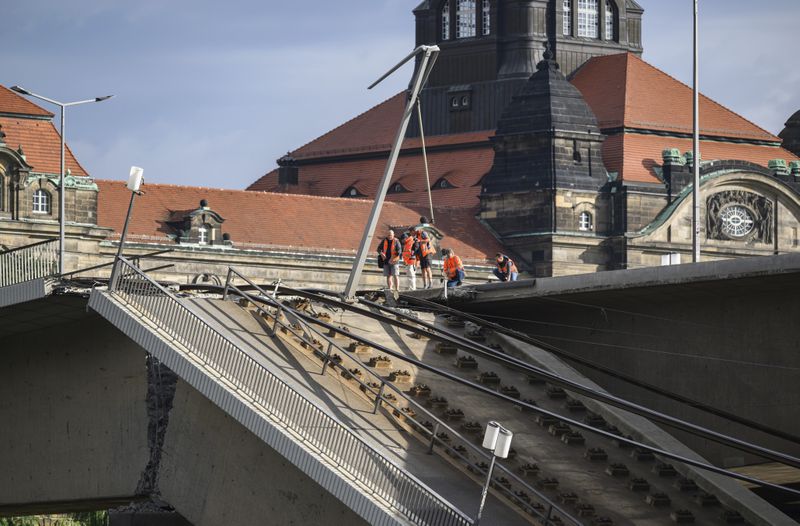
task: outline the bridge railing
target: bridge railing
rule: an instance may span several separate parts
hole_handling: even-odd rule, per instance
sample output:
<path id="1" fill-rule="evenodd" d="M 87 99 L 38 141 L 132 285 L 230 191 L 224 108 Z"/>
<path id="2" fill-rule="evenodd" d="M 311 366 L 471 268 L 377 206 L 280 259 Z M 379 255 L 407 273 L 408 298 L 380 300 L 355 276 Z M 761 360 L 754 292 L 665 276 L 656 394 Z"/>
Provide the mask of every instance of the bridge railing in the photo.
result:
<path id="1" fill-rule="evenodd" d="M 431 454 L 436 446 L 440 447 L 446 455 L 467 465 L 467 469 L 483 477 L 487 475 L 491 454 L 474 444 L 472 440 L 462 434 L 401 389 L 374 371 L 357 356 L 340 345 L 326 332 L 331 330 L 344 336 L 344 331 L 340 332 L 331 324 L 281 303 L 266 290 L 230 266 L 222 297 L 234 295 L 250 301 L 261 314 L 270 319 L 273 335 L 277 335 L 278 327 L 299 340 L 322 360 L 322 375 L 328 367 L 341 371 L 341 375 L 358 384 L 360 390 L 374 397 L 374 413 L 382 406 L 388 407 L 390 415 L 400 422 L 406 421 L 417 432 L 428 440 L 428 450 Z M 581 526 L 582 522 L 525 481 L 510 469 L 498 462 L 495 466 L 495 473 L 512 481 L 523 490 L 526 499 L 514 492 L 512 487 L 493 482 L 493 486 L 497 493 L 514 503 L 545 526 L 562 524 L 566 521 L 574 526 Z M 233 284 L 233 278 L 238 278 L 255 291 L 252 295 Z M 367 378 L 361 379 L 349 369 L 353 364 Z M 417 423 L 425 420 L 431 424 L 430 428 Z M 285 317 L 286 313 L 294 317 L 294 324 Z M 413 417 L 406 412 L 410 407 L 417 416 Z M 259 306 L 262 302 L 270 307 L 266 308 Z M 559 516 L 562 522 L 556 522 L 555 516 Z M 478 460 L 470 459 L 471 454 Z M 399 401 L 406 404 L 405 409 Z"/>
<path id="2" fill-rule="evenodd" d="M 160 329 L 245 397 L 250 399 L 295 439 L 330 462 L 353 483 L 416 524 L 432 526 L 470 526 L 473 521 L 428 487 L 388 459 L 344 425 L 329 415 L 257 362 L 183 303 L 172 293 L 148 277 L 124 258 L 119 258 L 110 291 Z"/>
<path id="3" fill-rule="evenodd" d="M 0 252 L 0 287 L 8 286 L 54 275 L 58 273 L 58 239 L 49 239 L 40 242 Z"/>

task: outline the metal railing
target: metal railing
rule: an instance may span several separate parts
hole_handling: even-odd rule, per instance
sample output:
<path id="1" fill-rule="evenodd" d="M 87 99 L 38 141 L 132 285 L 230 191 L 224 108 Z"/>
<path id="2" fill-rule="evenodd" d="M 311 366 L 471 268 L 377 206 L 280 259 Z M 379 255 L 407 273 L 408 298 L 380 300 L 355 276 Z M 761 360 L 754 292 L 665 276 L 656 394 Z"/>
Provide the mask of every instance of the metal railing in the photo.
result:
<path id="1" fill-rule="evenodd" d="M 3 287 L 55 275 L 58 273 L 58 239 L 50 239 L 16 248 L 0 253 L 0 287 Z"/>
<path id="2" fill-rule="evenodd" d="M 309 450 L 325 458 L 352 482 L 416 524 L 432 526 L 470 526 L 472 521 L 440 496 L 388 459 L 344 425 L 333 418 L 265 368 L 185 305 L 177 297 L 136 268 L 126 258 L 119 258 L 110 292 L 150 321 L 214 373 L 219 375 L 242 395 L 252 400 L 268 417 Z"/>
<path id="3" fill-rule="evenodd" d="M 352 337 L 330 324 L 279 302 L 273 295 L 233 268 L 229 269 L 223 293 L 225 299 L 232 293 L 250 301 L 257 310 L 271 320 L 273 336 L 277 335 L 279 328 L 299 339 L 308 348 L 322 360 L 322 375 L 328 367 L 341 371 L 341 375 L 357 383 L 361 391 L 374 397 L 374 413 L 383 405 L 389 408 L 388 413 L 399 422 L 406 420 L 412 428 L 428 441 L 428 450 L 431 454 L 437 446 L 448 456 L 467 465 L 469 470 L 483 477 L 487 476 L 488 464 L 492 455 L 474 444 L 471 439 L 464 436 L 413 398 L 371 368 L 352 352 L 346 350 L 324 332 L 333 330 L 344 336 Z M 496 477 L 491 486 L 503 497 L 515 503 L 527 513 L 547 526 L 555 524 L 554 514 L 558 514 L 561 519 L 576 526 L 581 526 L 581 522 L 511 470 L 500 463 L 495 463 Z M 235 276 L 258 292 L 261 296 L 253 296 L 232 283 Z M 418 415 L 427 419 L 431 426 L 420 425 L 421 418 L 414 419 L 398 402 L 402 401 Z M 344 360 L 348 361 L 375 382 L 362 379 L 351 372 Z M 520 493 L 515 493 L 511 485 L 504 485 L 497 481 L 503 478 L 517 486 L 530 500 L 526 500 Z M 286 313 L 291 314 L 300 325 L 294 326 L 281 316 Z M 258 303 L 264 303 L 270 306 L 275 312 L 262 308 Z M 473 454 L 478 460 L 470 459 L 469 453 Z M 334 353 L 338 353 L 338 359 L 333 359 Z"/>

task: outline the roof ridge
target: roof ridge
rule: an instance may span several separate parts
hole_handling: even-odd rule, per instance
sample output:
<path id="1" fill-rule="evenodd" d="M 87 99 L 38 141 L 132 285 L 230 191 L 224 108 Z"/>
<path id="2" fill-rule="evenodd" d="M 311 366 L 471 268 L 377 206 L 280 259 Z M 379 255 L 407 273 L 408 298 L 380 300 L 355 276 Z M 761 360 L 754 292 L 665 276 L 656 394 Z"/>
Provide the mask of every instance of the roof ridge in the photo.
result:
<path id="1" fill-rule="evenodd" d="M 326 137 L 370 112 L 390 102 L 390 101 L 406 92 L 406 90 L 404 90 L 390 97 L 362 112 L 357 115 L 324 133 L 290 152 L 291 154 L 295 153 Z"/>
<path id="2" fill-rule="evenodd" d="M 40 116 L 45 115 L 52 119 L 55 115 L 55 114 L 33 102 L 1 84 L 0 85 L 0 90 L 3 90 L 6 94 L 11 96 L 21 101 L 29 106 L 32 106 L 42 112 L 38 114 L 36 113 L 21 113 L 6 111 L 4 112 L 6 113 L 24 116 Z"/>
<path id="3" fill-rule="evenodd" d="M 740 119 L 750 124 L 765 134 L 772 138 L 773 141 L 780 141 L 779 138 L 767 130 L 724 105 L 705 95 L 700 90 L 699 97 L 728 112 L 734 115 Z M 688 89 L 693 91 L 692 87 L 659 68 L 630 52 L 626 53 L 633 57 L 646 66 L 652 69 L 658 73 L 674 81 Z M 626 88 L 627 86 L 627 78 L 626 80 Z"/>
<path id="4" fill-rule="evenodd" d="M 330 200 L 346 202 L 361 201 L 372 201 L 372 199 L 355 199 L 348 197 L 337 197 L 295 193 L 274 192 L 258 190 L 246 190 L 208 187 L 183 185 L 163 183 L 147 183 L 143 188 L 146 194 L 147 187 L 157 187 L 198 190 L 208 190 L 218 192 L 239 193 L 247 195 L 256 195 L 267 194 L 290 198 L 306 198 L 318 200 Z M 125 185 L 126 181 L 121 180 L 103 179 L 95 179 L 95 183 L 107 183 Z M 402 206 L 402 203 L 387 201 L 383 205 Z"/>

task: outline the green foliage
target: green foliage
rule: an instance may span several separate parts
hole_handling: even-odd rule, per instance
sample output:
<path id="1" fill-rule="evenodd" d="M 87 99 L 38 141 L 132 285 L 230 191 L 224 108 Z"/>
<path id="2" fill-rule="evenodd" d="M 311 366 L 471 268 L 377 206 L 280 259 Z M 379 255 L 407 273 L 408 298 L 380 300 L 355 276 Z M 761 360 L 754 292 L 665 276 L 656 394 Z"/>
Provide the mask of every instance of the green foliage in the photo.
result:
<path id="1" fill-rule="evenodd" d="M 59 515 L 48 515 L 8 518 L 0 518 L 0 526 L 108 526 L 108 516 L 106 511 L 95 511 L 93 512 L 83 512 Z"/>

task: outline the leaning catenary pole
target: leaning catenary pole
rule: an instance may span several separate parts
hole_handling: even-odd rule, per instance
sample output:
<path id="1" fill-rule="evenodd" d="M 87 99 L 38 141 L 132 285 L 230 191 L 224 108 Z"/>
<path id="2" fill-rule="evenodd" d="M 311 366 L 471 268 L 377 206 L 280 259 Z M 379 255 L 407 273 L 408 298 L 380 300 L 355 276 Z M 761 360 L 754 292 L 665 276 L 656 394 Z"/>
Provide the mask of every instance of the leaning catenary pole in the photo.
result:
<path id="1" fill-rule="evenodd" d="M 694 9 L 693 26 L 694 30 L 693 47 L 694 58 L 693 75 L 693 153 L 692 157 L 693 167 L 693 189 L 692 238 L 693 262 L 700 262 L 700 194 L 699 190 L 700 182 L 700 165 L 699 130 L 699 105 L 698 72 L 699 68 L 698 61 L 698 4 L 699 0 L 693 0 Z"/>
<path id="2" fill-rule="evenodd" d="M 421 60 L 412 80 L 412 86 L 400 126 L 394 140 L 389 158 L 380 184 L 378 188 L 373 206 L 363 234 L 359 249 L 343 295 L 347 299 L 355 298 L 355 294 L 365 262 L 367 253 L 372 243 L 373 233 L 378 221 L 384 200 L 391 180 L 402 143 L 405 136 L 411 115 L 415 107 L 418 95 L 426 81 L 435 62 L 439 52 L 438 46 L 423 46 L 418 47 L 410 54 L 369 87 L 371 89 L 417 55 L 422 54 Z"/>

